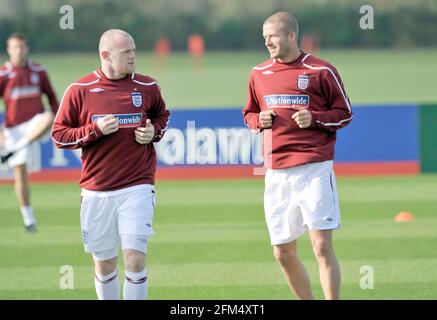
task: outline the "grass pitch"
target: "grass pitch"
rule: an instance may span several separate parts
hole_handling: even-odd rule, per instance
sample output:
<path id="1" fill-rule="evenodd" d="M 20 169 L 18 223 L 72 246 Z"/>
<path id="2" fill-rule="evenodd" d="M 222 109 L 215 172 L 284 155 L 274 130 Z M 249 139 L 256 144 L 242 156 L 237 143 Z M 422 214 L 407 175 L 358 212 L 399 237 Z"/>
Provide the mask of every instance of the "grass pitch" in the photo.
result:
<path id="1" fill-rule="evenodd" d="M 157 185 L 158 203 L 154 226 L 156 233 L 150 240 L 148 262 L 150 299 L 292 299 L 278 266 L 274 260 L 264 220 L 262 202 L 263 180 L 230 180 L 226 181 L 186 181 L 182 182 L 160 181 Z M 408 177 L 354 178 L 340 177 L 338 181 L 343 227 L 335 233 L 335 246 L 342 270 L 342 299 L 437 299 L 437 293 L 437 231 L 437 174 Z M 21 218 L 11 185 L 0 185 L 0 209 L 2 221 L 0 225 L 0 299 L 95 299 L 93 272 L 91 257 L 83 252 L 79 222 L 79 188 L 71 184 L 34 184 L 32 188 L 32 197 L 40 228 L 36 234 L 26 234 L 21 224 Z M 323 298 L 318 278 L 317 266 L 306 235 L 298 241 L 299 254 L 308 269 L 316 297 Z M 61 270 L 62 265 L 72 266 L 74 273 L 74 290 L 60 290 Z M 360 284 L 362 266 L 372 266 L 374 274 L 374 289 L 361 289 Z M 417 219 L 408 223 L 397 223 L 392 219 L 399 211 L 411 211 Z M 124 273 L 121 263 L 118 272 Z"/>

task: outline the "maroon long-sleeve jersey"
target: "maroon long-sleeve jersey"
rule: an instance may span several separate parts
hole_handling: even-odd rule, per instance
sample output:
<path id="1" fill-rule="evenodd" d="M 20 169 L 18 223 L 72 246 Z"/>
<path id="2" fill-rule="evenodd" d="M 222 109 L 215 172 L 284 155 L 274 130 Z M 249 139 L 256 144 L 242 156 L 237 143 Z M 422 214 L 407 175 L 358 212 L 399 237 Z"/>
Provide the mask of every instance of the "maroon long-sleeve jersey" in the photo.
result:
<path id="1" fill-rule="evenodd" d="M 13 127 L 29 120 L 35 115 L 45 111 L 42 99 L 42 93 L 47 95 L 52 110 L 55 114 L 58 109 L 58 100 L 49 80 L 46 70 L 40 65 L 36 64 L 29 60 L 24 67 L 13 66 L 10 62 L 6 62 L 3 66 L 0 66 L 0 97 L 3 97 L 5 105 L 5 127 Z"/>
<path id="2" fill-rule="evenodd" d="M 52 130 L 52 138 L 57 147 L 69 149 L 82 148 L 82 170 L 80 182 L 81 187 L 88 190 L 101 191 L 115 190 L 141 184 L 154 184 L 157 159 L 153 143 L 145 145 L 136 142 L 134 132 L 137 127 L 144 127 L 147 119 L 151 120 L 155 130 L 154 142 L 159 141 L 165 133 L 170 114 L 161 95 L 160 89 L 156 81 L 150 77 L 133 73 L 120 80 L 109 80 L 100 69 L 69 85 L 64 94 Z M 113 114 L 119 121 L 120 128 L 117 132 L 104 136 L 97 126 L 97 120 L 102 116 Z"/>
<path id="3" fill-rule="evenodd" d="M 337 70 L 330 64 L 309 54 L 302 52 L 298 59 L 290 63 L 282 63 L 274 59 L 270 59 L 259 65 L 254 67 L 250 75 L 247 102 L 243 110 L 243 114 L 246 125 L 254 132 L 263 131 L 259 119 L 259 112 L 267 110 L 274 110 L 276 114 L 273 118 L 273 123 L 271 129 L 264 129 L 265 133 L 271 130 L 271 135 L 264 135 L 264 149 L 265 165 L 270 168 L 277 169 L 291 167 L 309 163 L 334 159 L 334 147 L 336 139 L 336 131 L 351 122 L 353 116 L 350 103 Z M 309 128 L 301 129 L 292 117 L 296 111 L 308 108 L 312 115 L 312 122 Z M 272 137 L 271 142 L 266 141 L 268 136 Z"/>

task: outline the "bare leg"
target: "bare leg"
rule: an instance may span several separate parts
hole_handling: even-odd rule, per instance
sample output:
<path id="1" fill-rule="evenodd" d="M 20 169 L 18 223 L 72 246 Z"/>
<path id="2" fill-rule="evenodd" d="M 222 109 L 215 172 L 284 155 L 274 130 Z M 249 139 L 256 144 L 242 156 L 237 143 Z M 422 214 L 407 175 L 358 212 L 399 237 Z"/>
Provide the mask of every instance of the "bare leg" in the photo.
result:
<path id="1" fill-rule="evenodd" d="M 29 144 L 37 140 L 43 136 L 51 127 L 54 117 L 53 113 L 50 111 L 45 111 L 40 119 L 36 124 L 32 131 L 27 134 L 27 138 L 29 142 Z"/>
<path id="2" fill-rule="evenodd" d="M 8 152 L 0 157 L 0 161 L 3 163 L 7 161 L 14 153 L 22 149 L 43 136 L 50 128 L 54 118 L 53 113 L 49 111 L 45 111 L 39 120 L 27 134 L 17 141 L 13 146 L 9 148 Z M 2 133 L 0 136 L 0 142 L 4 141 L 4 137 Z"/>
<path id="3" fill-rule="evenodd" d="M 26 207 L 30 206 L 30 196 L 29 183 L 27 171 L 26 164 L 25 164 L 14 167 L 15 185 L 15 191 L 17 199 L 21 207 Z"/>
<path id="4" fill-rule="evenodd" d="M 140 272 L 144 270 L 145 268 L 145 254 L 142 252 L 132 249 L 126 249 L 124 250 L 123 251 L 124 261 L 126 270 L 130 272 Z"/>
<path id="5" fill-rule="evenodd" d="M 341 280 L 340 267 L 334 251 L 332 239 L 332 230 L 313 230 L 309 232 L 314 254 L 318 262 L 319 268 L 319 274 L 322 287 L 326 300 L 338 300 L 340 295 L 340 284 Z"/>
<path id="6" fill-rule="evenodd" d="M 107 275 L 112 273 L 116 270 L 117 266 L 117 257 L 110 258 L 112 259 L 102 261 L 94 260 L 95 270 L 95 274 L 98 275 Z"/>
<path id="7" fill-rule="evenodd" d="M 297 254 L 296 241 L 291 242 L 286 244 L 274 245 L 274 255 L 276 259 L 279 263 L 288 285 L 298 299 L 313 300 L 314 298 L 311 290 L 311 286 L 309 277 L 305 268 L 301 262 L 298 258 Z"/>

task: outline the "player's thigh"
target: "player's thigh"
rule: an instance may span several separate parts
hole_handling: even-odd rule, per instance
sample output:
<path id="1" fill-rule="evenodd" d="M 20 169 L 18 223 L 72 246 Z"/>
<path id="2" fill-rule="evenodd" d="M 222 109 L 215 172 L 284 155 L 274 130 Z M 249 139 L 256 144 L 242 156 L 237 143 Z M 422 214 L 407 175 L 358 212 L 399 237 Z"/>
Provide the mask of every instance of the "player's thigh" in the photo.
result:
<path id="1" fill-rule="evenodd" d="M 123 250 L 132 249 L 145 253 L 147 252 L 147 246 L 149 237 L 154 233 L 153 227 L 154 213 L 156 202 L 156 195 L 154 185 L 143 185 L 140 188 L 126 194 L 123 194 L 121 202 L 118 208 L 118 227 Z"/>
<path id="2" fill-rule="evenodd" d="M 334 172 L 332 168 L 332 161 L 325 161 L 327 162 L 316 163 L 309 166 L 308 174 L 305 177 L 305 187 L 302 191 L 298 203 L 302 211 L 304 221 L 310 230 L 323 230 L 336 229 L 340 227 L 340 213 Z"/>
<path id="3" fill-rule="evenodd" d="M 97 254 L 102 253 L 96 260 L 106 260 L 117 255 L 119 240 L 116 215 L 117 203 L 116 197 L 108 197 L 102 198 L 86 196 L 82 196 L 80 216 L 83 242 L 86 253 L 87 252 L 91 252 Z"/>

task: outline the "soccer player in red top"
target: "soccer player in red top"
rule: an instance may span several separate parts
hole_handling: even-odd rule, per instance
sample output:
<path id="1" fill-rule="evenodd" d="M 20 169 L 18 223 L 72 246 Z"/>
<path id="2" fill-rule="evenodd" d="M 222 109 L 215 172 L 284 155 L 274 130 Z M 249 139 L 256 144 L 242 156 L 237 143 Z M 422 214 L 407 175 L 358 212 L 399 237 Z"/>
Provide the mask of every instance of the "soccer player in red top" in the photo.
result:
<path id="1" fill-rule="evenodd" d="M 166 129 L 170 114 L 161 95 L 159 86 L 155 80 L 147 76 L 135 73 L 135 44 L 133 38 L 126 32 L 114 28 L 102 34 L 99 44 L 101 67 L 68 87 L 65 92 L 52 129 L 52 138 L 57 147 L 69 149 L 82 148 L 82 171 L 80 182 L 82 199 L 80 216 L 83 242 L 86 252 L 92 253 L 95 266 L 95 287 L 99 299 L 120 299 L 120 286 L 116 270 L 119 243 L 121 242 L 124 260 L 125 274 L 123 293 L 124 299 L 146 299 L 148 290 L 145 260 L 149 238 L 153 233 L 152 228 L 156 198 L 154 185 L 157 159 L 153 144 L 161 139 Z"/>
<path id="2" fill-rule="evenodd" d="M 0 132 L 0 145 L 4 145 L 7 153 L 0 157 L 2 163 L 7 161 L 9 166 L 13 169 L 15 181 L 15 192 L 20 205 L 25 227 L 28 232 L 36 232 L 36 220 L 30 203 L 28 173 L 26 163 L 30 156 L 30 144 L 39 139 L 50 129 L 54 116 L 58 108 L 58 101 L 50 82 L 46 70 L 40 65 L 34 63 L 28 59 L 28 47 L 24 35 L 15 32 L 7 38 L 7 51 L 9 59 L 0 69 L 0 97 L 3 97 L 5 107 L 5 119 L 3 128 Z M 46 111 L 42 102 L 42 93 L 47 96 L 51 107 L 51 111 Z"/>
<path id="3" fill-rule="evenodd" d="M 248 98 L 243 113 L 245 122 L 253 132 L 264 131 L 264 153 L 266 170 L 264 201 L 265 216 L 276 259 L 279 263 L 290 288 L 299 299 L 313 299 L 309 278 L 303 265 L 297 255 L 297 238 L 308 230 L 315 256 L 318 262 L 321 284 L 326 299 L 338 299 L 340 288 L 340 268 L 334 252 L 331 231 L 340 227 L 340 216 L 335 178 L 333 170 L 334 147 L 337 130 L 347 125 L 353 119 L 350 103 L 337 70 L 330 64 L 300 50 L 297 45 L 298 33 L 298 24 L 293 15 L 286 12 L 279 12 L 266 19 L 263 25 L 263 36 L 271 58 L 254 68 L 250 74 Z"/>

